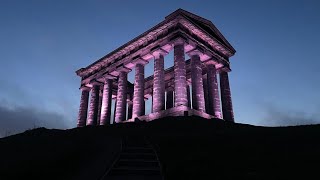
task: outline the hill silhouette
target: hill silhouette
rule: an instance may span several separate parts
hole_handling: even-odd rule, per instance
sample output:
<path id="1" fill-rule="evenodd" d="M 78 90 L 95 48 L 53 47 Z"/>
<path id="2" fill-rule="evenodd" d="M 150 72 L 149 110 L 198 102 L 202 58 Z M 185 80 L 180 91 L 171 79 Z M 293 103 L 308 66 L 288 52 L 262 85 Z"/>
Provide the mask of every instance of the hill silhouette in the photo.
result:
<path id="1" fill-rule="evenodd" d="M 320 125 L 312 125 L 289 127 L 261 127 L 227 122 L 216 119 L 209 120 L 198 117 L 167 117 L 147 123 L 143 122 L 129 123 L 90 127 L 78 128 L 67 130 L 52 130 L 41 128 L 30 130 L 23 133 L 0 139 L 0 179 L 70 179 L 91 180 L 100 179 L 113 163 L 120 151 L 122 139 L 129 137 L 133 139 L 148 139 L 156 151 L 159 158 L 164 179 L 232 179 L 239 178 L 252 179 L 309 178 L 320 177 L 318 172 L 320 156 Z"/>

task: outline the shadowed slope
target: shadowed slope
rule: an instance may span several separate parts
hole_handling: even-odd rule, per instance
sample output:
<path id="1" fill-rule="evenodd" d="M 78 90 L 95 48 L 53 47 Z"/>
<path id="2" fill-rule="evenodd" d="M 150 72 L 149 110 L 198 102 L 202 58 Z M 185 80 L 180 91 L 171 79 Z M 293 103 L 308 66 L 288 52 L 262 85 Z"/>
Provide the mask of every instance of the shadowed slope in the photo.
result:
<path id="1" fill-rule="evenodd" d="M 143 122 L 135 123 L 118 124 L 105 126 L 79 128 L 68 130 L 49 130 L 42 128 L 33 130 L 20 134 L 0 139 L 0 179 L 16 179 L 20 177 L 38 179 L 100 179 L 111 165 L 120 151 L 121 138 L 126 136 L 133 137 L 137 139 L 146 137 L 157 151 L 162 167 L 162 172 L 166 179 L 202 179 L 206 178 L 229 179 L 241 178 L 252 179 L 268 179 L 282 176 L 287 178 L 300 176 L 305 178 L 314 175 L 320 177 L 317 171 L 320 158 L 320 125 L 270 128 L 230 123 L 215 119 L 209 120 L 196 117 L 168 117 L 147 123 Z"/>

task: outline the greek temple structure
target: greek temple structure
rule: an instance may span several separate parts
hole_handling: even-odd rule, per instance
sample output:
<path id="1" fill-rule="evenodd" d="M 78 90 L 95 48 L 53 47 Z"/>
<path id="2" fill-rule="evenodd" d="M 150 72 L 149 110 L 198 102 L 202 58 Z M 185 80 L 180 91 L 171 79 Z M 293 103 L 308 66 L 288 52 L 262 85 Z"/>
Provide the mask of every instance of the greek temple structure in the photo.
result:
<path id="1" fill-rule="evenodd" d="M 229 58 L 235 54 L 235 50 L 224 37 L 212 22 L 182 9 L 178 9 L 166 17 L 162 22 L 88 66 L 77 70 L 76 74 L 81 77 L 81 98 L 77 126 L 82 127 L 88 125 L 100 125 L 136 121 L 149 121 L 168 116 L 200 116 L 208 119 L 218 118 L 234 122 L 234 118 L 228 74 L 231 72 Z M 164 68 L 165 56 L 172 50 L 174 58 L 165 61 L 174 61 L 173 66 L 167 69 Z M 145 64 L 154 63 L 153 75 L 145 78 Z M 146 114 L 145 100 L 152 99 L 152 106 L 151 113 Z M 128 73 L 134 69 L 134 82 L 128 82 Z M 114 102 L 114 112 L 111 111 L 112 102 Z M 186 59 L 187 55 L 191 59 Z"/>

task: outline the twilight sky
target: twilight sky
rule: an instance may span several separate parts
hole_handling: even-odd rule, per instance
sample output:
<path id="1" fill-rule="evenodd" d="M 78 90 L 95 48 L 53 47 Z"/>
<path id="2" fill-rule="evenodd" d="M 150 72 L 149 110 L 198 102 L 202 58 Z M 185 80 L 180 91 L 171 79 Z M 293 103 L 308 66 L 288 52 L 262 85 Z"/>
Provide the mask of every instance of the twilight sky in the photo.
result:
<path id="1" fill-rule="evenodd" d="M 236 122 L 258 125 L 273 126 L 320 123 L 320 85 L 319 81 L 320 73 L 320 1 L 316 0 L 257 0 L 233 0 L 216 1 L 210 0 L 169 0 L 147 1 L 73 0 L 0 0 L 0 136 L 0 137 L 30 128 L 42 126 L 50 128 L 70 128 L 75 127 L 80 99 L 80 78 L 76 76 L 75 71 L 80 68 L 88 65 L 162 21 L 169 14 L 179 8 L 189 11 L 212 21 L 238 52 L 230 59 L 232 71 L 229 75 Z M 165 58 L 165 67 L 172 65 L 172 53 Z M 149 63 L 146 70 L 146 75 L 151 75 L 153 65 Z M 131 72 L 128 79 L 133 80 Z"/>

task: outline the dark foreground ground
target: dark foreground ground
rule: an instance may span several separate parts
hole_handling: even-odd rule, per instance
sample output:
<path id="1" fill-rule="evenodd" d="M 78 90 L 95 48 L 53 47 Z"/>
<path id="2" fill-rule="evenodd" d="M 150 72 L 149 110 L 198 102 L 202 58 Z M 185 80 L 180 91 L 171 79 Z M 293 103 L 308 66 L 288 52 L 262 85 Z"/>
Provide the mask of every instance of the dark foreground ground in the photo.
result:
<path id="1" fill-rule="evenodd" d="M 32 130 L 16 135 L 0 139 L 0 180 L 15 179 L 63 179 L 98 180 L 113 162 L 120 150 L 121 138 L 128 136 L 136 139 L 147 137 L 157 150 L 165 179 L 234 179 L 238 178 L 251 179 L 320 179 L 320 125 L 289 127 L 269 128 L 229 123 L 213 119 L 209 120 L 196 117 L 177 117 L 156 120 L 148 123 L 131 123 L 106 126 L 78 128 L 67 130 L 50 130 L 42 128 Z"/>

